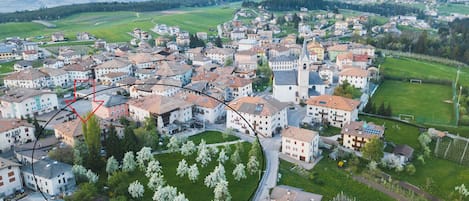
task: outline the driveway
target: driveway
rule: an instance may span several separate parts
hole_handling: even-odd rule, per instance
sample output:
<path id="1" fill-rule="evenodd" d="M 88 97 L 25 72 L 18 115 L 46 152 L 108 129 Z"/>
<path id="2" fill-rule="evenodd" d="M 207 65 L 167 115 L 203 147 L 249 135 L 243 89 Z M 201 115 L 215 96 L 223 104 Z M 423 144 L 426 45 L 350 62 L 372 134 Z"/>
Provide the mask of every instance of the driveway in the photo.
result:
<path id="1" fill-rule="evenodd" d="M 288 125 L 298 127 L 306 115 L 307 108 L 306 107 L 302 107 L 298 105 L 296 105 L 295 104 L 294 109 L 290 107 L 287 109 Z"/>
<path id="2" fill-rule="evenodd" d="M 277 182 L 278 171 L 279 165 L 279 151 L 281 144 L 281 137 L 277 135 L 272 138 L 261 138 L 260 141 L 265 155 L 266 161 L 266 167 L 262 178 L 255 195 L 254 198 L 255 201 L 270 201 L 269 198 L 270 189 L 276 186 Z"/>

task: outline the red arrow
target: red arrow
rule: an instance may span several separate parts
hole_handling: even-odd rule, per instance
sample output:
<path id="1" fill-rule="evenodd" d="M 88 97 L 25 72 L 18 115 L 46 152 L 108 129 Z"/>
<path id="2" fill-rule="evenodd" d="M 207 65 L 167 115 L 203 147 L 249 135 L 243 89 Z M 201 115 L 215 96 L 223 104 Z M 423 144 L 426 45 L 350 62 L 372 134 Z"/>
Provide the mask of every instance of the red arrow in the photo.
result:
<path id="1" fill-rule="evenodd" d="M 78 116 L 83 123 L 86 123 L 93 114 L 104 104 L 104 100 L 96 100 L 96 84 L 94 79 L 75 79 L 74 82 L 74 98 L 71 100 L 65 100 L 65 102 L 70 109 Z M 82 117 L 75 109 L 72 105 L 73 103 L 77 101 L 77 91 L 76 86 L 77 82 L 81 82 L 79 83 L 86 82 L 91 82 L 93 91 L 92 96 L 93 94 L 93 97 L 92 102 L 99 103 L 97 107 L 85 118 Z"/>

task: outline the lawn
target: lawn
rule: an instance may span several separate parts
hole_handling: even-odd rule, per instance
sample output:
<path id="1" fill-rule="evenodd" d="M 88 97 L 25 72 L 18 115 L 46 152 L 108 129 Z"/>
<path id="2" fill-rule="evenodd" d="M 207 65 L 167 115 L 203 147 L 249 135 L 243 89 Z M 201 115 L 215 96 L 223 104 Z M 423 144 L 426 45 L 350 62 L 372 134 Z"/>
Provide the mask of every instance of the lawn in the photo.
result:
<path id="1" fill-rule="evenodd" d="M 198 166 L 200 173 L 198 180 L 194 183 L 190 182 L 187 176 L 183 177 L 176 176 L 176 171 L 179 161 L 185 159 L 189 166 L 195 163 L 196 154 L 189 157 L 185 157 L 178 153 L 171 153 L 167 154 L 156 155 L 155 159 L 162 163 L 164 178 L 167 184 L 176 187 L 178 191 L 184 193 L 187 198 L 192 201 L 205 201 L 213 199 L 213 190 L 204 185 L 204 179 L 218 164 L 217 159 L 218 155 L 214 156 L 208 166 L 204 167 Z M 249 200 L 252 193 L 256 190 L 259 179 L 258 174 L 252 175 L 246 172 L 248 178 L 240 181 L 234 180 L 232 173 L 235 166 L 229 160 L 224 164 L 226 178 L 229 183 L 229 190 L 233 201 Z M 145 173 L 138 170 L 131 173 L 129 178 L 123 181 L 127 186 L 132 182 L 138 179 L 146 188 L 149 179 L 145 177 Z M 242 162 L 246 165 L 251 144 L 247 142 L 243 142 L 244 151 L 240 154 Z M 152 200 L 154 192 L 149 191 L 147 187 L 142 200 Z M 231 145 L 231 149 L 235 151 L 235 145 Z"/>
<path id="2" fill-rule="evenodd" d="M 438 12 L 439 14 L 443 14 L 447 15 L 453 13 L 465 14 L 469 14 L 469 7 L 468 5 L 460 4 L 440 4 L 442 5 L 438 6 Z"/>
<path id="3" fill-rule="evenodd" d="M 13 65 L 17 62 L 15 61 L 10 61 L 12 62 L 0 63 L 0 74 L 12 72 L 14 70 Z"/>
<path id="4" fill-rule="evenodd" d="M 306 176 L 297 173 L 290 170 L 294 165 L 281 159 L 279 170 L 281 177 L 278 184 L 287 185 L 300 188 L 305 191 L 323 195 L 323 200 L 331 200 L 336 195 L 342 191 L 346 194 L 354 197 L 358 200 L 377 200 L 384 201 L 393 199 L 382 193 L 352 179 L 350 174 L 341 169 L 337 169 L 336 162 L 325 158 L 320 161 L 311 171 L 318 172 L 317 179 L 324 181 L 323 185 L 320 185 L 313 182 Z"/>
<path id="5" fill-rule="evenodd" d="M 393 116 L 397 116 L 400 114 L 405 114 L 414 115 L 415 120 L 419 123 L 425 122 L 443 124 L 455 124 L 455 118 L 453 104 L 444 102 L 445 101 L 452 101 L 452 88 L 449 86 L 433 84 L 423 84 L 386 80 L 378 89 L 372 99 L 372 101 L 375 105 L 377 109 L 381 103 L 391 104 Z"/>
<path id="6" fill-rule="evenodd" d="M 45 41 L 49 41 L 50 34 L 56 32 L 64 32 L 65 36 L 70 40 L 75 40 L 75 36 L 77 32 L 89 32 L 98 38 L 102 38 L 110 42 L 128 42 L 132 37 L 127 33 L 138 27 L 148 31 L 157 23 L 165 23 L 169 25 L 178 25 L 182 29 L 193 33 L 199 31 L 204 31 L 208 32 L 209 28 L 216 28 L 216 25 L 231 19 L 235 9 L 240 6 L 234 3 L 231 7 L 224 7 L 220 6 L 197 8 L 184 9 L 167 11 L 149 12 L 140 13 L 127 11 L 113 12 L 104 12 L 82 13 L 70 16 L 59 20 L 50 21 L 58 27 L 52 28 L 47 28 L 42 25 L 30 22 L 24 23 L 8 23 L 0 24 L 0 38 L 16 36 L 23 37 L 32 37 L 43 36 Z"/>
<path id="7" fill-rule="evenodd" d="M 225 139 L 224 140 L 223 135 L 221 132 L 215 131 L 206 131 L 199 134 L 191 136 L 187 139 L 192 141 L 196 144 L 199 144 L 203 138 L 205 140 L 207 144 L 222 143 L 220 142 L 234 141 L 239 140 L 239 137 L 232 135 L 227 135 L 229 136 Z"/>
<path id="8" fill-rule="evenodd" d="M 381 66 L 381 72 L 389 76 L 404 78 L 430 79 L 454 81 L 456 79 L 457 69 L 456 67 L 437 63 L 433 63 L 406 58 L 400 58 L 386 57 L 385 62 Z M 460 74 L 459 82 L 466 86 L 469 86 L 469 68 L 462 68 Z"/>

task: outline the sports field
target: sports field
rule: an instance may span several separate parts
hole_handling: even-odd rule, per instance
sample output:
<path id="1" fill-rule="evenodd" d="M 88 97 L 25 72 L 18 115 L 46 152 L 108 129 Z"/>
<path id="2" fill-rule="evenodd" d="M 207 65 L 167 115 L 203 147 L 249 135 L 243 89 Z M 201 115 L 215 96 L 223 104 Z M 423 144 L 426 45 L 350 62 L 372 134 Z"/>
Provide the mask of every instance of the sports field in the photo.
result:
<path id="1" fill-rule="evenodd" d="M 406 78 L 430 79 L 439 80 L 443 80 L 454 81 L 456 78 L 457 68 L 453 66 L 448 66 L 443 64 L 435 63 L 406 58 L 401 57 L 401 58 L 386 57 L 385 62 L 381 66 L 381 70 L 383 74 L 395 77 Z M 469 86 L 469 68 L 461 68 L 459 82 L 465 86 Z"/>
<path id="2" fill-rule="evenodd" d="M 423 83 L 423 84 L 386 80 L 379 88 L 371 100 L 376 105 L 376 109 L 383 101 L 386 105 L 391 103 L 393 116 L 397 116 L 400 114 L 407 114 L 414 115 L 415 120 L 420 123 L 454 124 L 455 118 L 453 107 L 453 105 L 450 101 L 452 100 L 452 88 L 449 86 Z"/>
<path id="3" fill-rule="evenodd" d="M 78 14 L 62 19 L 49 22 L 57 26 L 54 28 L 47 28 L 42 25 L 30 22 L 0 24 L 0 38 L 10 37 L 14 36 L 35 38 L 39 36 L 43 36 L 45 41 L 49 41 L 50 34 L 56 32 L 62 32 L 71 40 L 75 40 L 75 36 L 77 32 L 88 32 L 94 35 L 98 38 L 102 38 L 111 42 L 128 42 L 132 37 L 127 33 L 138 27 L 148 31 L 156 24 L 163 23 L 170 25 L 178 25 L 182 30 L 186 30 L 193 33 L 199 31 L 208 32 L 210 28 L 215 28 L 219 24 L 227 21 L 233 17 L 233 13 L 241 5 L 237 4 L 230 4 L 230 6 L 220 6 L 197 8 L 184 8 L 177 10 L 150 12 L 141 13 L 124 11 L 120 12 L 106 12 L 84 13 Z"/>

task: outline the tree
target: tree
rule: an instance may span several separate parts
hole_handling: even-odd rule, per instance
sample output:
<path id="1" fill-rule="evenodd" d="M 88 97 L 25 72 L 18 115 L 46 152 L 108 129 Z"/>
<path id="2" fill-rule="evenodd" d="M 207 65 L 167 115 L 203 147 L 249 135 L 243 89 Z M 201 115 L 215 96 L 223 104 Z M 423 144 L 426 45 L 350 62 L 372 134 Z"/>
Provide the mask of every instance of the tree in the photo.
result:
<path id="1" fill-rule="evenodd" d="M 385 116 L 392 116 L 392 111 L 391 104 L 388 104 L 385 110 Z"/>
<path id="2" fill-rule="evenodd" d="M 124 130 L 124 135 L 123 146 L 124 150 L 131 151 L 135 152 L 139 150 L 138 139 L 135 134 L 133 128 L 129 126 L 126 126 Z"/>
<path id="3" fill-rule="evenodd" d="M 86 173 L 87 175 L 87 170 L 84 166 L 80 165 L 75 165 L 73 166 L 72 167 L 72 173 L 73 173 L 75 177 L 78 182 L 86 181 L 88 179 Z"/>
<path id="4" fill-rule="evenodd" d="M 416 169 L 414 165 L 412 164 L 408 164 L 406 167 L 406 172 L 410 175 L 414 175 L 416 171 Z"/>
<path id="5" fill-rule="evenodd" d="M 457 186 L 456 185 L 455 190 L 460 196 L 459 200 L 463 200 L 464 198 L 469 196 L 469 192 L 465 186 L 464 184 L 459 185 L 461 186 Z"/>
<path id="6" fill-rule="evenodd" d="M 231 156 L 230 159 L 231 157 L 231 161 L 233 164 L 237 164 L 241 162 L 241 160 L 240 155 L 238 150 L 235 150 Z"/>
<path id="7" fill-rule="evenodd" d="M 225 139 L 225 140 L 230 136 L 234 134 L 234 129 L 230 128 L 229 128 L 225 129 L 225 130 L 222 134 L 223 139 Z"/>
<path id="8" fill-rule="evenodd" d="M 155 173 L 149 177 L 149 181 L 147 185 L 148 185 L 149 189 L 155 191 L 159 188 L 164 186 L 166 182 L 165 181 L 162 174 Z"/>
<path id="9" fill-rule="evenodd" d="M 148 164 L 146 171 L 146 177 L 150 178 L 152 175 L 157 174 L 161 174 L 162 172 L 162 167 L 159 162 L 158 160 L 151 160 Z"/>
<path id="10" fill-rule="evenodd" d="M 365 145 L 361 150 L 364 158 L 375 161 L 380 161 L 384 154 L 383 149 L 383 143 L 379 138 L 375 137 L 376 138 L 372 138 L 369 142 L 368 141 Z"/>
<path id="11" fill-rule="evenodd" d="M 195 152 L 196 148 L 195 143 L 194 145 L 193 141 L 187 141 L 187 142 L 183 144 L 180 150 L 182 155 L 185 156 L 189 156 L 193 154 Z"/>
<path id="12" fill-rule="evenodd" d="M 223 164 L 219 163 L 219 165 L 215 167 L 215 169 L 208 175 L 206 177 L 204 181 L 204 183 L 207 187 L 212 188 L 216 186 L 220 181 L 226 181 L 225 170 Z"/>
<path id="13" fill-rule="evenodd" d="M 215 187 L 214 192 L 214 201 L 231 201 L 231 196 L 229 192 L 228 186 L 228 182 L 225 180 L 221 180 L 223 181 L 218 182 Z"/>
<path id="14" fill-rule="evenodd" d="M 152 160 L 153 157 L 151 148 L 149 147 L 142 147 L 140 151 L 138 152 L 137 153 L 137 158 L 136 156 L 137 163 L 140 168 L 140 169 L 144 170 L 147 162 Z"/>
<path id="15" fill-rule="evenodd" d="M 170 186 L 166 186 L 162 187 L 159 187 L 155 192 L 153 198 L 154 201 L 165 201 L 174 200 L 177 195 L 177 188 Z"/>
<path id="16" fill-rule="evenodd" d="M 187 163 L 185 159 L 182 159 L 179 163 L 177 168 L 177 172 L 176 175 L 180 177 L 184 177 L 188 171 L 188 167 Z"/>
<path id="17" fill-rule="evenodd" d="M 373 104 L 370 98 L 367 103 L 363 109 L 364 112 L 369 113 L 373 113 L 372 110 Z"/>
<path id="18" fill-rule="evenodd" d="M 108 132 L 106 140 L 106 144 L 105 148 L 107 156 L 107 157 L 111 157 L 112 156 L 117 160 L 122 160 L 124 154 L 124 150 L 122 146 L 123 143 L 122 142 L 117 135 L 117 133 L 115 127 L 116 126 L 111 125 Z"/>
<path id="19" fill-rule="evenodd" d="M 33 121 L 33 125 L 35 129 L 34 132 L 35 137 L 38 138 L 39 138 L 40 135 L 42 131 L 42 127 L 39 124 L 36 118 L 36 116 L 34 116 Z"/>
<path id="20" fill-rule="evenodd" d="M 223 149 L 224 149 L 226 154 L 229 155 L 231 152 L 231 145 L 229 144 L 225 144 Z"/>
<path id="21" fill-rule="evenodd" d="M 137 180 L 129 184 L 128 191 L 132 198 L 136 198 L 137 199 L 143 197 L 144 191 L 144 186 Z"/>
<path id="22" fill-rule="evenodd" d="M 244 147 L 242 143 L 240 142 L 236 143 L 235 147 L 236 145 L 236 150 L 240 151 L 237 153 L 243 153 L 244 151 Z"/>
<path id="23" fill-rule="evenodd" d="M 119 165 L 118 161 L 113 157 L 115 156 L 110 156 L 112 157 L 108 158 L 106 166 L 106 172 L 110 175 L 119 169 Z"/>
<path id="24" fill-rule="evenodd" d="M 374 172 L 376 171 L 378 167 L 378 163 L 377 162 L 372 160 L 368 165 L 369 166 L 367 166 L 370 171 Z"/>
<path id="25" fill-rule="evenodd" d="M 94 199 L 98 194 L 98 189 L 95 184 L 89 183 L 84 183 L 79 186 L 77 191 L 74 192 L 72 196 L 64 198 L 66 199 L 64 200 L 71 201 L 75 201 L 90 200 L 94 200 Z"/>
<path id="26" fill-rule="evenodd" d="M 223 163 L 227 160 L 229 159 L 228 156 L 227 157 L 224 149 L 222 149 L 219 154 L 219 156 L 217 160 L 218 162 Z"/>
<path id="27" fill-rule="evenodd" d="M 232 173 L 236 181 L 240 181 L 242 179 L 246 179 L 247 177 L 246 178 L 245 168 L 244 164 L 240 163 L 239 165 L 238 163 Z"/>
<path id="28" fill-rule="evenodd" d="M 122 171 L 127 172 L 131 172 L 135 170 L 137 163 L 136 165 L 134 154 L 132 151 L 128 151 L 130 152 L 125 153 L 123 161 L 122 170 Z"/>
<path id="29" fill-rule="evenodd" d="M 258 138 L 257 137 L 255 141 L 254 139 L 254 141 L 251 145 L 251 150 L 250 148 L 249 155 L 250 157 L 254 156 L 258 156 L 260 153 L 260 143 Z"/>
<path id="30" fill-rule="evenodd" d="M 214 42 L 215 46 L 219 48 L 222 48 L 223 46 L 222 41 L 220 37 L 221 36 L 217 36 L 217 37 Z"/>
<path id="31" fill-rule="evenodd" d="M 174 134 L 170 139 L 168 144 L 167 145 L 168 150 L 171 152 L 177 152 L 175 151 L 179 150 L 179 140 Z"/>
<path id="32" fill-rule="evenodd" d="M 197 181 L 198 179 L 199 174 L 200 174 L 196 164 L 194 164 L 190 166 L 187 173 L 188 175 L 189 180 L 193 182 Z"/>
<path id="33" fill-rule="evenodd" d="M 185 196 L 185 194 L 179 192 L 177 196 L 175 197 L 173 201 L 189 201 Z"/>
<path id="34" fill-rule="evenodd" d="M 211 160 L 210 152 L 206 146 L 205 147 L 205 142 L 203 139 L 199 145 L 198 152 L 198 157 L 197 155 L 196 161 L 201 163 L 202 167 L 205 167 Z"/>
<path id="35" fill-rule="evenodd" d="M 99 177 L 98 175 L 89 169 L 86 174 L 86 176 L 88 180 L 88 182 L 92 183 L 96 183 L 98 181 Z"/>
<path id="36" fill-rule="evenodd" d="M 135 137 L 136 135 L 139 146 L 144 146 L 149 147 L 153 149 L 157 149 L 159 140 L 158 142 L 159 137 L 156 129 L 153 129 L 149 131 L 144 128 L 146 127 L 139 127 L 141 128 L 134 129 Z"/>
<path id="37" fill-rule="evenodd" d="M 248 161 L 247 166 L 248 170 L 251 175 L 255 173 L 259 170 L 259 163 L 256 156 L 251 156 Z"/>
<path id="38" fill-rule="evenodd" d="M 60 147 L 56 147 L 56 149 L 50 150 L 48 154 L 49 158 L 53 159 L 54 160 L 69 164 L 73 164 L 74 151 L 73 148 L 69 147 L 70 146 L 62 147 L 58 146 Z"/>
<path id="39" fill-rule="evenodd" d="M 381 115 L 385 116 L 386 112 L 385 106 L 384 102 L 382 102 L 379 107 L 377 111 L 378 116 L 379 115 Z"/>
<path id="40" fill-rule="evenodd" d="M 100 138 L 101 140 L 101 131 L 98 118 L 95 115 L 91 115 L 89 119 L 84 123 L 82 125 L 84 139 L 86 146 L 87 144 L 88 153 L 86 161 L 85 166 L 90 168 L 93 170 L 98 170 L 102 167 L 100 157 L 101 143 Z M 90 113 L 86 114 L 90 116 Z"/>

